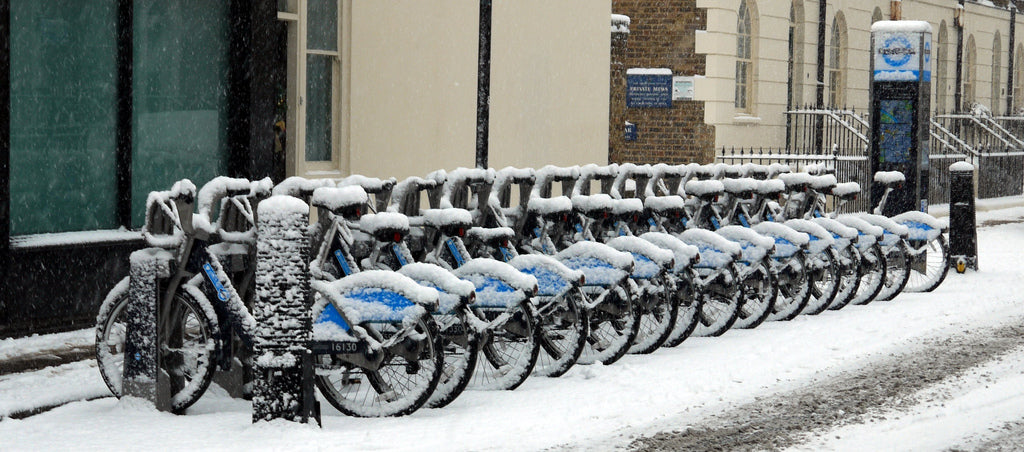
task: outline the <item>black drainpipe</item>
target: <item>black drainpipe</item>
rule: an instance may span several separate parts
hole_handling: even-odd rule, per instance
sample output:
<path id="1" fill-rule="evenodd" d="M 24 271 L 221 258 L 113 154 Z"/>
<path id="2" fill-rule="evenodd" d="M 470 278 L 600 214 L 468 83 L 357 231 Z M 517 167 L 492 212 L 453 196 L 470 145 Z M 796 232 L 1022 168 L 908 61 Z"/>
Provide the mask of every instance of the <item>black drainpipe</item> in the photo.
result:
<path id="1" fill-rule="evenodd" d="M 10 16 L 10 0 L 0 0 L 0 274 L 7 275 L 7 268 L 10 234 L 10 175 L 9 171 L 10 145 Z M 5 283 L 6 278 L 0 276 L 0 289 Z"/>
<path id="2" fill-rule="evenodd" d="M 957 31 L 956 75 L 954 99 L 954 108 L 956 112 L 962 112 L 962 101 L 963 51 L 963 28 L 961 24 L 956 18 L 957 14 L 954 12 L 954 26 Z M 959 0 L 958 3 L 960 10 L 960 17 L 962 21 L 966 12 L 964 9 L 964 0 Z"/>
<path id="3" fill-rule="evenodd" d="M 824 109 L 825 68 L 825 38 L 826 34 L 825 29 L 827 3 L 826 0 L 819 0 L 817 58 L 817 75 L 816 98 L 816 105 L 819 110 Z M 815 148 L 818 153 L 823 153 L 823 119 L 819 114 L 816 118 L 815 128 L 816 130 L 816 144 Z"/>
<path id="4" fill-rule="evenodd" d="M 1009 115 L 1013 114 L 1014 96 L 1013 88 L 1014 84 L 1014 65 L 1015 61 L 1014 56 L 1015 38 L 1016 6 L 1011 3 L 1010 8 L 1010 18 L 1008 44 L 1008 64 L 1007 91 L 1006 108 L 1004 114 Z"/>
<path id="5" fill-rule="evenodd" d="M 488 168 L 489 117 L 490 83 L 491 44 L 492 0 L 480 0 L 479 15 L 478 71 L 478 90 L 476 144 L 476 168 Z"/>

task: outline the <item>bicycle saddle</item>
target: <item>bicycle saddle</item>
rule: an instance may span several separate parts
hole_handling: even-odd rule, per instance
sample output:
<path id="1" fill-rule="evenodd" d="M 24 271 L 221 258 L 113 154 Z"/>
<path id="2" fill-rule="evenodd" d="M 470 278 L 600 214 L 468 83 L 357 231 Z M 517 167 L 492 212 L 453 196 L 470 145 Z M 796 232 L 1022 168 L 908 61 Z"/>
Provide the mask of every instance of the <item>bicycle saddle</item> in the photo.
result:
<path id="1" fill-rule="evenodd" d="M 697 197 L 703 201 L 710 201 L 719 196 L 725 192 L 725 188 L 722 182 L 717 180 L 692 180 L 687 182 L 684 187 L 685 192 Z"/>
<path id="2" fill-rule="evenodd" d="M 321 187 L 314 190 L 311 199 L 311 205 L 318 208 L 322 208 L 347 219 L 358 219 L 362 213 L 362 208 L 368 201 L 368 195 L 362 187 L 356 186 L 347 186 L 345 187 Z"/>

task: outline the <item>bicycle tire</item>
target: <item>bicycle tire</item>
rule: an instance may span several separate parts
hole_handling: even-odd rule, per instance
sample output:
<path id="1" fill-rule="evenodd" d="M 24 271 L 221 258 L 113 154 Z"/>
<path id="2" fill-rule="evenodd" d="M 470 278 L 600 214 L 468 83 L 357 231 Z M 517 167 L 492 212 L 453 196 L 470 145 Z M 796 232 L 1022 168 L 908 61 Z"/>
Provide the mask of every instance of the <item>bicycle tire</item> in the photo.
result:
<path id="1" fill-rule="evenodd" d="M 756 267 L 740 284 L 743 300 L 737 319 L 732 328 L 749 329 L 755 328 L 764 322 L 773 311 L 778 292 L 778 286 L 769 269 L 769 264 L 762 261 L 758 263 Z"/>
<path id="2" fill-rule="evenodd" d="M 767 320 L 772 321 L 789 321 L 801 314 L 810 299 L 810 280 L 808 276 L 805 256 L 802 252 L 798 252 L 784 261 L 773 261 L 772 269 L 779 289 L 774 308 Z"/>
<path id="3" fill-rule="evenodd" d="M 892 300 L 900 293 L 906 285 L 909 278 L 909 257 L 905 241 L 901 239 L 899 243 L 885 252 L 886 266 L 886 276 L 884 286 L 876 298 L 877 300 L 884 301 Z"/>
<path id="4" fill-rule="evenodd" d="M 835 251 L 831 247 L 826 249 L 814 258 L 817 262 L 810 272 L 811 286 L 811 297 L 802 314 L 811 315 L 817 315 L 827 310 L 838 293 L 839 287 L 839 268 L 836 262 Z"/>
<path id="5" fill-rule="evenodd" d="M 914 264 L 910 266 L 907 286 L 902 291 L 907 292 L 931 292 L 943 282 L 949 272 L 949 253 L 946 239 L 941 234 L 925 243 L 926 248 L 914 257 Z M 924 272 L 917 271 L 923 267 Z"/>
<path id="6" fill-rule="evenodd" d="M 742 295 L 738 285 L 736 270 L 729 266 L 728 272 L 730 277 L 728 282 L 719 282 L 717 288 L 710 288 L 706 291 L 699 291 L 698 295 L 703 297 L 698 325 L 692 335 L 703 337 L 715 337 L 720 336 L 733 326 L 737 319 L 743 302 Z"/>
<path id="7" fill-rule="evenodd" d="M 563 375 L 577 362 L 585 347 L 589 328 L 589 317 L 583 303 L 584 296 L 580 289 L 574 287 L 558 300 L 550 300 L 551 306 L 543 306 L 538 309 L 538 322 L 540 329 L 541 352 L 534 368 L 534 374 L 553 378 Z"/>
<path id="8" fill-rule="evenodd" d="M 627 352 L 638 334 L 640 325 L 636 309 L 627 285 L 621 283 L 601 290 L 606 292 L 605 299 L 589 312 L 590 326 L 586 345 L 578 361 L 579 364 L 592 364 L 599 361 L 606 365 L 610 365 L 622 358 Z"/>
<path id="9" fill-rule="evenodd" d="M 691 276 L 686 275 L 676 279 L 675 290 L 673 296 L 677 298 L 679 305 L 674 329 L 662 347 L 676 347 L 689 338 L 695 329 L 699 320 L 699 314 L 702 304 L 702 297 L 697 297 Z"/>
<path id="10" fill-rule="evenodd" d="M 513 390 L 523 383 L 529 376 L 537 362 L 540 350 L 539 331 L 535 313 L 529 300 L 524 300 L 510 309 L 473 309 L 487 322 L 493 324 L 498 318 L 507 314 L 508 319 L 502 322 L 498 322 L 495 329 L 488 331 L 481 345 L 481 352 L 484 359 L 478 359 L 469 387 L 473 389 L 498 390 Z"/>
<path id="11" fill-rule="evenodd" d="M 887 272 L 887 266 L 884 255 L 879 244 L 875 243 L 861 255 L 861 276 L 856 293 L 847 305 L 865 305 L 874 300 L 882 289 L 884 285 L 885 276 Z"/>
<path id="12" fill-rule="evenodd" d="M 838 293 L 828 308 L 830 310 L 839 310 L 849 304 L 852 299 L 856 296 L 858 287 L 861 281 L 860 266 L 861 257 L 854 244 L 851 244 L 837 254 L 838 259 L 837 264 L 839 271 L 839 282 Z"/>
<path id="13" fill-rule="evenodd" d="M 649 354 L 661 347 L 673 331 L 679 307 L 679 300 L 670 294 L 671 290 L 668 279 L 662 275 L 659 281 L 651 281 L 660 292 L 646 294 L 638 299 L 639 323 L 640 323 L 638 333 L 627 353 L 633 354 Z"/>
<path id="14" fill-rule="evenodd" d="M 173 413 L 181 414 L 202 396 L 211 383 L 216 365 L 213 356 L 217 351 L 213 334 L 218 330 L 217 323 L 205 314 L 214 310 L 202 295 L 179 289 L 172 298 L 173 305 L 165 309 L 169 316 L 160 330 L 160 370 L 170 376 L 170 408 Z M 101 376 L 109 390 L 119 399 L 123 394 L 123 370 L 129 297 L 128 290 L 129 278 L 125 277 L 108 293 L 97 316 L 96 339 L 96 357 Z"/>
<path id="15" fill-rule="evenodd" d="M 411 337 L 423 337 L 413 343 L 424 348 L 416 352 L 416 361 L 409 361 L 403 354 L 410 345 L 403 341 L 380 351 L 386 355 L 377 370 L 369 370 L 344 360 L 343 355 L 331 354 L 315 354 L 315 382 L 322 396 L 334 407 L 344 414 L 357 417 L 403 416 L 414 412 L 426 404 L 441 378 L 444 367 L 443 343 L 436 324 L 431 317 L 423 317 L 407 328 L 402 321 L 360 324 L 363 329 L 380 340 L 392 337 L 397 334 L 407 334 Z M 314 312 L 314 319 L 319 317 L 320 312 Z"/>
<path id="16" fill-rule="evenodd" d="M 473 312 L 467 309 L 465 313 L 435 315 L 435 321 L 440 325 L 448 325 L 444 328 L 439 328 L 444 356 L 444 366 L 441 377 L 436 388 L 428 399 L 425 406 L 429 408 L 441 408 L 448 405 L 464 392 L 470 381 L 478 359 L 480 348 L 480 337 L 469 325 L 471 320 L 462 316 L 477 316 Z"/>

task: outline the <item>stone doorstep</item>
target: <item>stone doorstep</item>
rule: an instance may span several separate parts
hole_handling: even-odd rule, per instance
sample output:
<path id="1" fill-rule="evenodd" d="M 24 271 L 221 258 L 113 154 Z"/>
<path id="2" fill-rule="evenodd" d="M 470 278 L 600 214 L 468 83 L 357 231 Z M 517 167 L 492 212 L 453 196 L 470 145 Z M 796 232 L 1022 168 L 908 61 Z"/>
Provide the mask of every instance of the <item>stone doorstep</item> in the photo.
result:
<path id="1" fill-rule="evenodd" d="M 47 367 L 55 366 L 78 361 L 95 357 L 95 346 L 90 344 L 86 346 L 72 346 L 65 348 L 51 349 L 38 351 L 28 354 L 11 358 L 0 362 L 0 375 L 3 375 L 41 369 Z"/>

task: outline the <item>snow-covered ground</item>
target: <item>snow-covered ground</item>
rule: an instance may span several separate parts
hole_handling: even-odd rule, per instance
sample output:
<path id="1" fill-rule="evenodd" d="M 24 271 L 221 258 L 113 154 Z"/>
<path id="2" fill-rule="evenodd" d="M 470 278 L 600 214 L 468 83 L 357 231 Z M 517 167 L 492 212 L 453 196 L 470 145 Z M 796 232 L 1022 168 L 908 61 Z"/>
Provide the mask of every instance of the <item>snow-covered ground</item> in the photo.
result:
<path id="1" fill-rule="evenodd" d="M 533 450 L 551 448 L 602 450 L 628 445 L 631 437 L 684 428 L 761 397 L 796 389 L 868 364 L 882 356 L 919 347 L 923 340 L 1024 322 L 1024 222 L 1024 207 L 979 213 L 979 221 L 1011 221 L 978 230 L 981 273 L 950 274 L 946 282 L 931 294 L 902 294 L 893 302 L 879 302 L 784 322 L 772 322 L 750 331 L 731 331 L 719 338 L 693 338 L 674 349 L 664 349 L 647 356 L 628 356 L 612 366 L 578 366 L 559 379 L 532 378 L 512 392 L 469 391 L 447 408 L 421 411 L 403 418 L 358 419 L 341 416 L 324 403 L 324 428 L 281 422 L 252 424 L 250 403 L 232 399 L 215 387 L 182 417 L 159 412 L 138 401 L 106 399 L 77 402 L 25 419 L 0 421 L 0 450 L 45 450 L 70 448 L 88 450 L 295 450 L 343 448 L 355 450 Z M 984 441 L 1009 422 L 1024 419 L 1024 351 L 1018 351 L 927 391 L 944 391 L 943 403 L 923 404 L 879 423 L 846 425 L 812 439 L 802 449 L 934 449 Z M 72 400 L 104 391 L 93 362 L 85 362 L 0 378 L 0 414 L 24 408 L 29 400 Z M 983 376 L 992 382 L 980 385 L 971 375 Z"/>

